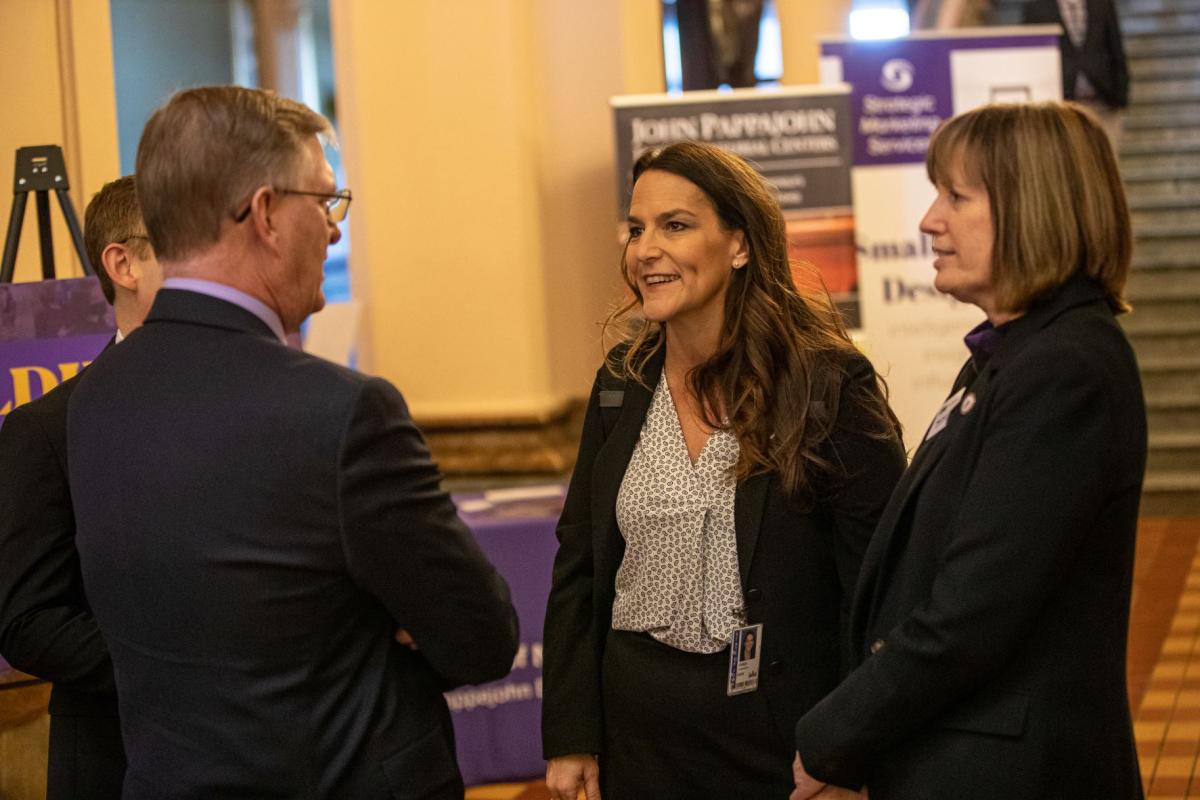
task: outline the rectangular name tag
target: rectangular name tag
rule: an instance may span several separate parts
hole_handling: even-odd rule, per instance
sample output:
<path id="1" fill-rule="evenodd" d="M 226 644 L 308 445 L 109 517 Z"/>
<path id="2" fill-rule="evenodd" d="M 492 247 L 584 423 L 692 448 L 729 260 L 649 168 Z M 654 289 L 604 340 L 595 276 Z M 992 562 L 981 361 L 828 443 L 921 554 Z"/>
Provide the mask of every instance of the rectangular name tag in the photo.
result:
<path id="1" fill-rule="evenodd" d="M 731 696 L 754 691 L 758 688 L 762 647 L 762 623 L 735 629 L 731 638 L 729 678 L 727 688 L 727 695 Z"/>
<path id="2" fill-rule="evenodd" d="M 599 403 L 599 407 L 603 408 L 614 407 L 621 407 L 623 403 L 624 390 L 601 390 L 598 397 Z"/>
<path id="3" fill-rule="evenodd" d="M 966 387 L 962 387 L 947 399 L 942 405 L 935 416 L 925 436 L 923 441 L 928 441 L 938 434 L 945 428 L 952 413 L 962 400 Z"/>

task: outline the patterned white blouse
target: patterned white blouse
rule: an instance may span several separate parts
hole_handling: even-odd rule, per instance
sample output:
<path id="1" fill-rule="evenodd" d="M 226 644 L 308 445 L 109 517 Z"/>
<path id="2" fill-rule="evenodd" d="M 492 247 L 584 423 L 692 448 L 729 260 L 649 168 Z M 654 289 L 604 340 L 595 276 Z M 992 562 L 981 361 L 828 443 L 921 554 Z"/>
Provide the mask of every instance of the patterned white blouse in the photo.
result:
<path id="1" fill-rule="evenodd" d="M 728 646 L 733 629 L 746 623 L 737 559 L 734 514 L 736 483 L 726 472 L 740 456 L 736 436 L 725 430 L 713 431 L 694 465 L 691 461 L 664 372 L 657 387 L 617 497 L 616 517 L 627 547 L 617 575 L 612 624 L 615 629 L 648 633 L 660 642 L 687 652 L 716 653 Z"/>

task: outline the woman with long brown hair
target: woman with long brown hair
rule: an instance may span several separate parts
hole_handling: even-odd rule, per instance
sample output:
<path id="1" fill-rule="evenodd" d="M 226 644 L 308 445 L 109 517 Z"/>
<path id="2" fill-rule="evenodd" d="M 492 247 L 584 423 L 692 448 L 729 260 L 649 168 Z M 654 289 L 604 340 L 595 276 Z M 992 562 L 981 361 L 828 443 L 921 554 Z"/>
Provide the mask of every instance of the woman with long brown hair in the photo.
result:
<path id="1" fill-rule="evenodd" d="M 574 799 L 579 788 L 615 799 L 646 797 L 783 797 L 791 790 L 792 728 L 802 714 L 837 684 L 848 656 L 845 625 L 863 551 L 905 462 L 896 421 L 872 367 L 855 349 L 828 298 L 805 297 L 793 283 L 782 212 L 767 183 L 747 162 L 714 146 L 682 142 L 645 155 L 635 164 L 622 271 L 633 298 L 608 321 L 628 332 L 600 368 L 589 402 L 579 456 L 557 532 L 560 541 L 545 626 L 543 741 L 551 796 Z M 745 651 L 737 645 L 751 636 L 756 646 Z"/>

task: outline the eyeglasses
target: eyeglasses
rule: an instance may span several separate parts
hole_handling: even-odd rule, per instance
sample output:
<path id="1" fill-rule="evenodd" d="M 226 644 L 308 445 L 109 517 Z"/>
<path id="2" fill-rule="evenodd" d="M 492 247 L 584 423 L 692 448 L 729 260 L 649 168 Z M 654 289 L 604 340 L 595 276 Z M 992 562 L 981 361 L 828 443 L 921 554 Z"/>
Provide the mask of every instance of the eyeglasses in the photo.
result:
<path id="1" fill-rule="evenodd" d="M 150 238 L 146 235 L 135 234 L 127 236 L 125 239 L 120 240 L 114 243 L 120 244 L 124 244 L 131 240 L 136 239 L 143 240 L 149 242 Z"/>
<path id="2" fill-rule="evenodd" d="M 352 197 L 351 190 L 347 188 L 331 193 L 295 190 L 284 188 L 274 188 L 278 194 L 289 194 L 309 196 L 324 198 L 324 204 L 329 221 L 335 224 L 343 221 L 347 217 Z M 247 218 L 250 212 L 251 206 L 249 203 L 244 210 L 232 217 L 236 223 L 241 223 Z"/>
<path id="3" fill-rule="evenodd" d="M 324 203 L 329 220 L 334 223 L 340 223 L 346 218 L 352 198 L 351 190 L 343 189 L 333 193 L 312 192 L 279 188 L 275 190 L 281 194 L 292 194 L 325 198 Z"/>

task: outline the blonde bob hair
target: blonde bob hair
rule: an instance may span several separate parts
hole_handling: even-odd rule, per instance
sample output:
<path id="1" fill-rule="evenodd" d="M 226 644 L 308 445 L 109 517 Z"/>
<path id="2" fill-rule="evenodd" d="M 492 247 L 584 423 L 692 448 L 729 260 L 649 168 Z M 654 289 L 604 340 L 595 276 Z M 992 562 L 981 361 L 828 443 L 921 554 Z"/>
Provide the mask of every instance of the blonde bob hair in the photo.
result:
<path id="1" fill-rule="evenodd" d="M 1128 205 L 1111 144 L 1103 128 L 1090 112 L 1072 103 L 990 104 L 945 121 L 932 136 L 926 159 L 927 174 L 933 183 L 949 187 L 955 163 L 959 163 L 966 179 L 986 187 L 993 224 L 992 280 L 1000 310 L 1019 312 L 1081 272 L 1101 284 L 1115 313 L 1129 310 L 1124 294 L 1131 262 L 1132 236 Z"/>

